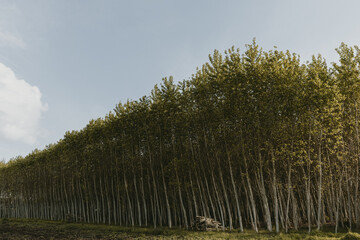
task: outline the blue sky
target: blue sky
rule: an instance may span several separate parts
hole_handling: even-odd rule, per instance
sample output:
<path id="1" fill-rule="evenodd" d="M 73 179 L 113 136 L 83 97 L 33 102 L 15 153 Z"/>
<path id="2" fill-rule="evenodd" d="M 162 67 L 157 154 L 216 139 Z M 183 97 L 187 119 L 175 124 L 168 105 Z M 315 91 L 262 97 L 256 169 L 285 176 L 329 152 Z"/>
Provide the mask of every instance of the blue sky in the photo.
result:
<path id="1" fill-rule="evenodd" d="M 334 49 L 344 42 L 350 45 L 360 45 L 360 20 L 358 16 L 360 1 L 304 0 L 300 1 L 288 0 L 216 0 L 130 0 L 126 1 L 114 0 L 84 0 L 54 1 L 50 0 L 16 1 L 0 0 L 0 160 L 27 154 L 36 148 L 43 149 L 47 144 L 57 142 L 67 130 L 77 130 L 82 128 L 92 119 L 105 116 L 118 102 L 139 98 L 144 95 L 148 95 L 155 84 L 160 83 L 162 78 L 172 74 L 177 81 L 189 78 L 195 69 L 207 61 L 208 55 L 215 49 L 222 51 L 234 45 L 242 50 L 255 36 L 258 44 L 266 50 L 276 46 L 283 51 L 287 49 L 300 55 L 303 61 L 309 60 L 312 54 L 320 53 L 327 59 L 328 63 L 337 61 L 337 55 Z"/>

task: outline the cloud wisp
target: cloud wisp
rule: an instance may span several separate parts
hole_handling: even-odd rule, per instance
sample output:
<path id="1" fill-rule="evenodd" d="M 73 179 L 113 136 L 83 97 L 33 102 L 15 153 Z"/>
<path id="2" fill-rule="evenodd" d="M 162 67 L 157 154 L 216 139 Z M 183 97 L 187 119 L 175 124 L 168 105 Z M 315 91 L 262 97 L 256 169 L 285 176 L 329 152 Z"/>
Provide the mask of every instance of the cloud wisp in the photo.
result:
<path id="1" fill-rule="evenodd" d="M 0 136 L 10 140 L 21 141 L 31 145 L 36 143 L 36 140 L 42 131 L 39 125 L 42 113 L 47 110 L 47 105 L 41 102 L 41 93 L 37 86 L 32 86 L 24 80 L 18 79 L 10 68 L 0 63 Z"/>
<path id="2" fill-rule="evenodd" d="M 14 47 L 25 48 L 26 46 L 25 42 L 20 38 L 17 37 L 10 33 L 6 32 L 1 32 L 0 30 L 0 46 L 7 47 Z"/>

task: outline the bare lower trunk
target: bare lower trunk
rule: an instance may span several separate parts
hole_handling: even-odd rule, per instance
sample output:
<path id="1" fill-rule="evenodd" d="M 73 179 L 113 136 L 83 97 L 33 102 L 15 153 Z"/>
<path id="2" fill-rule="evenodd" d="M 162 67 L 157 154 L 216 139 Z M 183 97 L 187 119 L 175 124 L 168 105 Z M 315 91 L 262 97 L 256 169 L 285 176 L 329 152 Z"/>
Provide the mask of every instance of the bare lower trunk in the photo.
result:
<path id="1" fill-rule="evenodd" d="M 320 230 L 321 226 L 321 221 L 322 203 L 322 167 L 321 150 L 321 144 L 319 143 L 318 153 L 319 169 L 319 177 L 318 194 L 318 202 L 317 219 L 317 230 Z M 321 137 L 320 135 L 320 139 L 321 141 Z"/>
<path id="2" fill-rule="evenodd" d="M 180 183 L 178 173 L 176 169 L 176 175 L 178 186 L 178 191 L 180 202 L 181 207 L 183 215 L 183 221 L 185 225 L 185 228 L 188 229 L 188 224 L 186 211 L 183 203 L 183 199 L 182 196 Z"/>
<path id="3" fill-rule="evenodd" d="M 273 170 L 273 185 L 274 203 L 274 212 L 276 232 L 278 233 L 279 231 L 279 206 L 278 202 L 277 185 L 276 187 L 277 181 L 276 177 L 275 164 L 275 159 L 273 151 L 273 149 L 271 149 L 272 160 Z"/>
<path id="4" fill-rule="evenodd" d="M 286 206 L 285 215 L 286 220 L 285 221 L 285 231 L 288 232 L 289 224 L 290 226 L 289 217 L 289 213 L 290 203 L 292 187 L 291 184 L 291 164 L 289 163 L 288 181 L 287 196 Z"/>
<path id="5" fill-rule="evenodd" d="M 168 198 L 167 190 L 165 180 L 163 166 L 162 162 L 161 164 L 162 178 L 164 190 L 166 205 L 167 210 L 168 226 L 170 229 L 172 226 L 171 213 L 170 206 Z"/>
<path id="6" fill-rule="evenodd" d="M 238 217 L 239 219 L 239 227 L 241 232 L 245 231 L 243 229 L 243 227 L 242 218 L 240 208 L 238 196 L 238 192 L 236 187 L 233 175 L 233 172 L 231 162 L 229 155 L 228 156 L 229 169 L 231 181 L 234 193 L 236 204 Z"/>

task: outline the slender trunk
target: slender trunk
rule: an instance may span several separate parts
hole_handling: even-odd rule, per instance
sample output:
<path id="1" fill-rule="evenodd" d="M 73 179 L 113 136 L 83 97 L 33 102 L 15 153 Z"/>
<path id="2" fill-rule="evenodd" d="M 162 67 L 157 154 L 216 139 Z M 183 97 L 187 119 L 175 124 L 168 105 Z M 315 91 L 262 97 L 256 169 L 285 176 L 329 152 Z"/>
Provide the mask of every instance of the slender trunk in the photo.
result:
<path id="1" fill-rule="evenodd" d="M 262 202 L 263 202 L 264 216 L 267 228 L 268 231 L 272 232 L 272 223 L 271 218 L 270 209 L 267 196 L 266 191 L 263 174 L 263 166 L 262 157 L 260 151 L 258 150 L 259 161 L 259 165 L 258 174 L 256 174 L 256 178 L 258 187 L 260 191 L 260 194 Z"/>
<path id="2" fill-rule="evenodd" d="M 321 207 L 322 201 L 322 166 L 321 149 L 321 145 L 322 131 L 321 131 L 319 144 L 318 151 L 319 172 L 319 177 L 318 194 L 318 202 L 317 219 L 317 230 L 320 230 L 321 226 L 321 219 L 322 205 Z"/>
<path id="3" fill-rule="evenodd" d="M 293 218 L 293 222 L 295 230 L 298 230 L 299 219 L 298 208 L 297 202 L 295 197 L 294 194 L 293 188 L 291 188 L 290 191 L 292 202 Z"/>
<path id="4" fill-rule="evenodd" d="M 147 207 L 145 195 L 144 186 L 143 172 L 142 163 L 141 166 L 141 180 L 140 178 L 141 185 L 141 189 L 143 205 L 144 213 L 145 226 L 149 225 L 148 224 Z"/>
<path id="5" fill-rule="evenodd" d="M 233 227 L 231 211 L 230 205 L 227 192 L 225 186 L 223 178 L 223 176 L 220 164 L 219 163 L 219 159 L 217 159 L 219 168 L 219 172 L 221 185 L 223 190 L 223 194 L 225 199 L 226 206 L 228 211 L 229 227 L 229 230 L 232 231 Z M 225 225 L 224 227 L 223 225 L 223 231 L 224 229 Z"/>
<path id="6" fill-rule="evenodd" d="M 130 217 L 132 227 L 133 226 L 135 225 L 134 220 L 133 211 L 132 204 L 130 198 L 129 192 L 128 190 L 128 186 L 125 174 L 123 174 L 124 181 L 124 185 L 127 199 L 128 203 L 128 209 L 129 207 L 128 211 L 130 212 Z"/>
<path id="7" fill-rule="evenodd" d="M 238 196 L 238 193 L 234 179 L 233 174 L 232 166 L 230 158 L 228 151 L 227 154 L 229 167 L 230 177 L 234 193 L 236 205 L 238 217 L 239 219 L 239 223 L 240 231 L 242 232 L 244 231 L 243 226 L 241 213 L 240 208 Z"/>
<path id="8" fill-rule="evenodd" d="M 221 218 L 222 226 L 223 229 L 221 230 L 224 230 L 225 222 L 224 212 L 224 208 L 222 203 L 220 199 L 219 193 L 217 188 L 214 176 L 214 174 L 213 170 L 211 170 L 211 174 L 214 188 L 215 193 L 217 200 L 217 201 L 219 208 Z"/>
<path id="9" fill-rule="evenodd" d="M 246 178 L 249 191 L 249 195 L 250 201 L 252 207 L 253 223 L 253 227 L 256 232 L 258 232 L 257 221 L 256 205 L 255 202 L 252 190 L 252 188 L 248 171 L 247 161 L 245 155 L 246 154 L 243 154 L 244 162 L 245 162 Z"/>
<path id="10" fill-rule="evenodd" d="M 308 154 L 307 167 L 307 171 L 306 188 L 307 211 L 308 229 L 309 234 L 311 231 L 311 174 L 311 168 L 310 170 L 311 158 L 310 154 L 311 152 L 310 148 L 311 144 L 311 135 L 309 135 L 308 146 Z"/>
<path id="11" fill-rule="evenodd" d="M 135 191 L 136 200 L 137 204 L 138 216 L 138 225 L 141 226 L 142 226 L 141 215 L 141 208 L 138 194 L 137 183 L 136 175 L 134 172 L 133 179 Z"/>
<path id="12" fill-rule="evenodd" d="M 356 166 L 355 181 L 355 200 L 354 198 L 355 203 L 356 203 L 354 207 L 355 207 L 354 211 L 355 215 L 355 219 L 356 227 L 358 230 L 360 227 L 360 223 L 359 208 L 357 203 L 359 202 L 359 177 L 359 168 L 360 148 L 360 139 L 359 134 L 358 117 L 358 113 L 357 102 L 356 100 L 354 104 L 355 108 L 355 126 L 356 140 L 355 155 L 356 153 L 355 162 Z"/>
<path id="13" fill-rule="evenodd" d="M 288 179 L 287 197 L 287 198 L 285 214 L 285 219 L 286 217 L 285 224 L 285 232 L 288 232 L 288 228 L 290 224 L 289 221 L 289 213 L 290 203 L 292 187 L 291 182 L 291 163 L 289 162 Z"/>
<path id="14" fill-rule="evenodd" d="M 274 210 L 276 231 L 278 234 L 279 230 L 279 209 L 277 189 L 276 171 L 275 170 L 275 159 L 273 149 L 271 149 L 273 173 L 273 185 L 274 203 Z"/>
<path id="15" fill-rule="evenodd" d="M 192 179 L 192 174 L 191 171 L 189 175 L 190 183 L 191 191 L 193 199 L 192 200 L 194 204 L 195 213 L 195 217 L 198 216 L 199 216 L 198 208 L 197 203 L 196 196 L 194 190 Z M 201 193 L 200 194 L 201 196 Z"/>
<path id="16" fill-rule="evenodd" d="M 352 227 L 352 212 L 351 205 L 350 188 L 350 180 L 348 174 L 348 169 L 346 169 L 346 186 L 348 202 L 348 217 L 349 227 L 349 231 L 351 231 Z"/>
<path id="17" fill-rule="evenodd" d="M 342 190 L 342 175 L 344 174 L 341 174 L 339 182 L 339 188 L 336 195 L 336 205 L 335 222 L 335 233 L 339 232 L 338 231 L 339 219 L 339 214 L 341 205 L 340 205 Z"/>
<path id="18" fill-rule="evenodd" d="M 181 207 L 183 215 L 183 221 L 185 225 L 185 228 L 188 229 L 188 223 L 186 211 L 184 206 L 183 201 L 182 195 L 180 182 L 177 169 L 175 170 L 176 174 L 176 177 L 178 185 L 178 191 L 180 202 Z"/>
<path id="19" fill-rule="evenodd" d="M 199 174 L 196 174 L 196 180 L 199 187 L 200 197 L 200 198 L 202 205 L 203 213 L 205 217 L 209 217 L 210 215 L 210 211 L 208 203 L 208 201 L 206 201 L 206 196 L 204 187 L 202 181 L 199 181 Z"/>
<path id="20" fill-rule="evenodd" d="M 170 228 L 172 227 L 171 214 L 170 206 L 168 198 L 167 189 L 165 181 L 163 166 L 162 162 L 161 164 L 162 178 L 164 190 L 166 205 L 167 210 L 168 226 Z"/>

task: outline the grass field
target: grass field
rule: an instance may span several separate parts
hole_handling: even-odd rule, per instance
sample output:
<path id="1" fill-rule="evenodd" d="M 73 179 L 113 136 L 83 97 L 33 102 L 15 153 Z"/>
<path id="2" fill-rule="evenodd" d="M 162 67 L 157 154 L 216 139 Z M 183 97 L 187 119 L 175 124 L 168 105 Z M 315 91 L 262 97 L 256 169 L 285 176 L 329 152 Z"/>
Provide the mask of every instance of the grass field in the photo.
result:
<path id="1" fill-rule="evenodd" d="M 314 231 L 308 235 L 307 230 L 295 232 L 274 234 L 264 231 L 257 233 L 250 231 L 246 231 L 242 233 L 235 231 L 231 232 L 197 232 L 178 229 L 160 228 L 155 229 L 142 227 L 125 227 L 95 224 L 68 223 L 56 221 L 35 220 L 25 219 L 0 219 L 0 239 L 48 239 L 52 240 L 59 239 L 107 239 L 111 240 L 120 239 L 205 239 L 282 239 L 305 239 L 309 240 L 334 239 L 351 240 L 360 239 L 360 234 L 354 233 L 334 233 L 330 231 L 333 229 L 326 229 L 323 231 Z"/>

